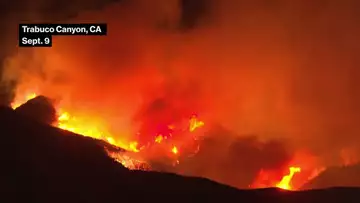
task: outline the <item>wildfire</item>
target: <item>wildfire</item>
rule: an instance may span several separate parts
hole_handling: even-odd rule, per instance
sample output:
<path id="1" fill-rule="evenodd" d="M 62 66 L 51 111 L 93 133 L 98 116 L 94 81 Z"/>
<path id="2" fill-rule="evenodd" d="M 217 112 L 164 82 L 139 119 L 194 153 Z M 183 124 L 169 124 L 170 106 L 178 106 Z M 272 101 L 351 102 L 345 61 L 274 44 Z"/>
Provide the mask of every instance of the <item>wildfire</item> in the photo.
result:
<path id="1" fill-rule="evenodd" d="M 65 111 L 63 108 L 57 107 L 58 116 L 57 120 L 54 124 L 55 127 L 73 132 L 81 135 L 103 140 L 113 145 L 126 150 L 126 153 L 109 151 L 105 148 L 106 151 L 109 156 L 130 170 L 150 170 L 151 168 L 144 159 L 140 158 L 142 154 L 140 152 L 145 151 L 148 146 L 140 146 L 138 140 L 123 142 L 116 139 L 108 130 L 105 123 L 101 122 L 92 116 L 73 116 L 69 111 Z M 293 190 L 292 181 L 295 174 L 301 172 L 301 167 L 290 166 L 289 169 L 289 174 L 283 176 L 280 182 L 274 181 L 274 180 L 278 179 L 269 172 L 264 171 L 260 173 L 255 187 L 270 187 L 274 186 L 286 190 Z M 170 137 L 160 133 L 154 135 L 153 144 L 161 144 L 171 152 L 174 156 L 174 164 L 180 164 L 177 159 L 180 154 L 179 145 L 174 145 L 171 138 L 172 134 L 169 133 Z M 187 131 L 191 133 L 204 126 L 206 124 L 194 115 L 189 118 L 187 128 L 183 129 L 181 132 Z M 31 92 L 22 97 L 17 97 L 11 105 L 12 108 L 15 109 L 29 100 L 35 98 L 38 94 Z M 181 126 L 177 126 L 176 124 L 168 125 L 168 129 L 173 130 L 170 132 L 176 132 L 176 130 L 181 129 Z M 195 141 L 197 137 L 193 137 Z"/>
<path id="2" fill-rule="evenodd" d="M 196 129 L 201 127 L 204 126 L 204 122 L 203 121 L 199 121 L 196 116 L 192 116 L 190 119 L 189 127 L 189 131 L 192 132 L 196 130 Z"/>
<path id="3" fill-rule="evenodd" d="M 171 150 L 173 154 L 178 154 L 178 149 L 175 145 Z"/>
<path id="4" fill-rule="evenodd" d="M 164 137 L 162 135 L 158 135 L 157 137 L 156 135 L 155 142 L 157 143 L 161 143 L 163 141 Z"/>
<path id="5" fill-rule="evenodd" d="M 61 107 L 56 107 L 58 115 L 57 120 L 53 125 L 58 128 L 70 131 L 81 135 L 103 140 L 110 144 L 126 150 L 126 152 L 120 151 L 118 152 L 110 151 L 105 148 L 106 151 L 109 156 L 130 170 L 151 170 L 150 166 L 144 158 L 143 155 L 147 153 L 146 149 L 153 144 L 162 146 L 159 148 L 165 149 L 165 154 L 170 153 L 176 156 L 172 156 L 174 165 L 179 164 L 178 160 L 180 153 L 179 147 L 183 148 L 184 145 L 180 143 L 175 143 L 172 137 L 172 133 L 183 133 L 190 132 L 193 140 L 197 140 L 195 134 L 192 133 L 206 124 L 195 115 L 191 115 L 186 126 L 179 126 L 175 123 L 167 126 L 170 131 L 169 135 L 163 134 L 160 132 L 153 134 L 153 141 L 150 145 L 140 146 L 140 140 L 126 141 L 116 139 L 110 131 L 109 133 L 106 123 L 96 119 L 98 117 L 85 114 L 75 116 Z M 274 186 L 286 190 L 293 190 L 292 181 L 295 174 L 301 172 L 301 167 L 290 166 L 289 169 L 289 174 L 282 177 L 281 181 L 277 182 L 279 176 L 274 173 L 267 171 L 261 171 L 257 180 L 252 187 L 272 187 Z M 34 98 L 39 94 L 32 92 L 21 97 L 17 97 L 11 105 L 12 108 L 15 109 L 29 100 Z"/>
<path id="6" fill-rule="evenodd" d="M 120 142 L 113 137 L 101 123 L 102 122 L 97 122 L 94 118 L 90 117 L 91 118 L 81 117 L 76 117 L 71 115 L 66 111 L 59 109 L 59 113 L 57 121 L 54 125 L 61 129 L 70 131 L 84 136 L 88 136 L 96 139 L 100 139 L 106 141 L 111 144 L 130 151 L 137 152 L 140 150 L 137 148 L 137 142 L 134 141 L 127 144 Z"/>
<path id="7" fill-rule="evenodd" d="M 293 183 L 293 177 L 297 174 L 295 173 L 299 173 L 303 170 L 299 167 L 292 166 L 288 168 L 289 172 L 288 174 L 279 176 L 279 170 L 261 170 L 258 175 L 254 182 L 248 187 L 253 188 L 259 188 L 276 187 L 285 190 L 295 190 L 298 188 L 294 188 Z M 308 181 L 309 179 L 305 180 L 303 179 L 303 175 L 299 182 L 303 183 Z M 304 171 L 305 175 L 308 171 Z M 307 175 L 304 176 L 308 177 Z M 295 184 L 298 185 L 300 184 Z"/>
<path id="8" fill-rule="evenodd" d="M 116 139 L 107 129 L 105 124 L 96 119 L 96 117 L 88 116 L 74 116 L 69 112 L 60 107 L 56 107 L 58 115 L 57 120 L 53 125 L 58 128 L 76 133 L 81 135 L 103 140 L 115 146 L 119 147 L 128 151 L 132 153 L 137 153 L 144 150 L 145 146 L 139 147 L 139 142 L 137 141 L 122 142 Z M 135 158 L 131 155 L 120 152 L 111 152 L 105 149 L 110 157 L 120 163 L 124 166 L 132 170 L 147 170 L 151 167 L 143 160 Z M 32 93 L 27 94 L 23 97 L 17 97 L 11 105 L 12 108 L 15 109 L 29 100 L 35 98 L 38 94 L 32 92 Z M 188 129 L 190 133 L 201 127 L 204 126 L 204 122 L 199 120 L 196 116 L 191 116 Z M 158 134 L 154 139 L 154 143 L 160 144 L 169 137 Z M 179 154 L 179 150 L 177 146 L 173 145 L 170 149 L 171 153 L 176 155 Z M 173 130 L 175 129 L 175 125 L 169 125 L 168 128 Z"/>
<path id="9" fill-rule="evenodd" d="M 125 144 L 116 140 L 106 129 L 100 127 L 98 122 L 91 122 L 95 120 L 91 119 L 81 118 L 72 116 L 67 112 L 60 109 L 59 112 L 58 121 L 56 127 L 76 133 L 82 135 L 104 140 L 111 144 L 127 150 L 127 151 L 136 153 L 141 151 L 144 147 L 139 148 L 139 143 L 136 141 L 129 142 L 128 144 Z M 141 161 L 130 156 L 126 155 L 122 155 L 122 153 L 108 152 L 108 155 L 126 167 L 133 170 L 147 170 L 150 168 L 145 161 Z M 192 132 L 198 128 L 202 127 L 205 123 L 196 119 L 194 116 L 190 118 L 189 131 Z M 154 142 L 160 144 L 167 138 L 160 134 L 155 137 Z M 171 152 L 176 155 L 179 153 L 178 146 L 174 146 L 171 148 Z M 83 124 L 86 123 L 86 125 Z"/>
<path id="10" fill-rule="evenodd" d="M 117 152 L 111 152 L 107 151 L 108 155 L 121 164 L 125 167 L 131 170 L 150 170 L 151 168 L 146 162 L 135 158 L 126 154 L 121 153 Z"/>
<path id="11" fill-rule="evenodd" d="M 290 167 L 289 170 L 289 174 L 283 177 L 282 180 L 275 186 L 281 189 L 287 190 L 291 190 L 293 189 L 291 185 L 291 181 L 293 177 L 296 174 L 294 173 L 298 173 L 301 172 L 301 168 L 299 167 Z"/>
<path id="12" fill-rule="evenodd" d="M 14 102 L 11 103 L 11 107 L 14 109 L 18 108 L 18 107 L 27 102 L 27 101 L 32 99 L 36 97 L 37 95 L 37 94 L 33 92 L 28 92 L 30 93 L 25 94 L 25 96 L 21 97 L 16 97 L 14 101 Z"/>

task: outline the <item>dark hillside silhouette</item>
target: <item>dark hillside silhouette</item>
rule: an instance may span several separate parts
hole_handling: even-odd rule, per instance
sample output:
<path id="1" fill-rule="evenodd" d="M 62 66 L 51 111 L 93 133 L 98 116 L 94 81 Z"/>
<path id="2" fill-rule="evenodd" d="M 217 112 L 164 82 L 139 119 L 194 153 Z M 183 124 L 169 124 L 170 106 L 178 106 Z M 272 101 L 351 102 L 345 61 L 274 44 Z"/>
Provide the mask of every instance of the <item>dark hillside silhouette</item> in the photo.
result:
<path id="1" fill-rule="evenodd" d="M 51 127 L 34 120 L 30 120 L 9 108 L 0 108 L 1 153 L 0 160 L 2 164 L 0 168 L 1 180 L 1 191 L 0 202 L 120 202 L 125 201 L 138 202 L 149 201 L 164 202 L 180 200 L 187 201 L 196 198 L 201 201 L 214 202 L 230 200 L 240 202 L 289 202 L 293 203 L 326 202 L 358 202 L 354 199 L 360 191 L 360 189 L 338 188 L 324 190 L 300 192 L 290 192 L 274 189 L 252 190 L 247 191 L 239 190 L 201 178 L 184 177 L 176 175 L 152 172 L 130 171 L 107 156 L 103 149 L 104 143 L 100 141 L 78 135 Z"/>

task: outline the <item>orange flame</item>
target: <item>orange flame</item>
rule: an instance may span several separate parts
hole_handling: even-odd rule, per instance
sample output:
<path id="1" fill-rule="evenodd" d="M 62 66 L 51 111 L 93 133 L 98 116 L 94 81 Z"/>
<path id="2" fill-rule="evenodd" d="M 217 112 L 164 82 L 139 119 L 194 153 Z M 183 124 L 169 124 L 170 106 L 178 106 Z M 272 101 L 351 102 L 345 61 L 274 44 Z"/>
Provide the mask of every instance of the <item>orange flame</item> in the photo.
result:
<path id="1" fill-rule="evenodd" d="M 178 154 L 178 148 L 175 146 L 173 146 L 173 148 L 171 150 L 173 154 Z"/>
<path id="2" fill-rule="evenodd" d="M 77 134 L 103 140 L 113 145 L 134 153 L 140 152 L 143 148 L 139 148 L 139 145 L 137 141 L 133 141 L 123 142 L 116 140 L 112 134 L 108 131 L 105 123 L 101 122 L 94 117 L 90 116 L 73 116 L 67 111 L 61 108 L 57 107 L 58 116 L 54 126 L 64 130 L 70 131 Z M 111 152 L 107 151 L 108 155 L 126 167 L 130 169 L 135 169 L 148 170 L 150 167 L 143 161 L 136 159 L 129 155 L 126 155 L 121 152 Z M 12 108 L 15 109 L 29 100 L 35 98 L 38 94 L 32 92 L 22 97 L 16 97 L 14 101 L 11 105 Z M 204 122 L 199 120 L 196 116 L 191 116 L 189 123 L 189 131 L 194 132 L 198 128 L 204 126 Z M 160 134 L 156 136 L 154 142 L 157 143 L 162 143 L 163 140 L 167 138 Z M 179 152 L 178 148 L 174 145 L 171 149 L 172 154 L 178 154 Z M 170 125 L 168 129 L 175 129 L 175 125 Z"/>
<path id="3" fill-rule="evenodd" d="M 122 153 L 115 152 L 111 152 L 107 151 L 108 155 L 121 164 L 125 167 L 131 170 L 149 170 L 151 169 L 149 165 L 144 161 L 140 160 Z"/>
<path id="4" fill-rule="evenodd" d="M 301 172 L 301 168 L 299 167 L 290 167 L 289 170 L 289 174 L 283 177 L 282 180 L 275 186 L 281 189 L 287 190 L 291 190 L 293 189 L 291 185 L 291 181 L 293 177 L 296 174 L 294 173 L 298 173 Z"/>
<path id="5" fill-rule="evenodd" d="M 134 141 L 128 144 L 124 144 L 124 143 L 117 140 L 112 136 L 110 132 L 107 131 L 105 125 L 101 125 L 101 122 L 97 121 L 92 117 L 89 118 L 85 117 L 76 117 L 72 116 L 66 111 L 60 109 L 59 112 L 58 120 L 55 126 L 61 129 L 66 130 L 85 136 L 91 137 L 97 139 L 101 139 L 111 144 L 122 148 L 126 150 L 134 152 L 138 152 L 139 150 L 137 147 L 138 143 Z"/>
<path id="6" fill-rule="evenodd" d="M 37 94 L 33 92 L 28 92 L 30 93 L 26 93 L 24 97 L 16 97 L 14 101 L 11 103 L 11 107 L 14 109 L 18 108 L 18 107 L 27 102 L 27 101 L 32 99 L 36 97 L 37 95 Z"/>
<path id="7" fill-rule="evenodd" d="M 164 138 L 162 135 L 158 135 L 157 137 L 156 135 L 155 142 L 157 143 L 161 143 Z"/>
<path id="8" fill-rule="evenodd" d="M 192 116 L 190 119 L 189 124 L 189 131 L 192 132 L 196 130 L 196 129 L 201 127 L 204 126 L 204 122 L 203 121 L 199 121 L 196 116 Z"/>

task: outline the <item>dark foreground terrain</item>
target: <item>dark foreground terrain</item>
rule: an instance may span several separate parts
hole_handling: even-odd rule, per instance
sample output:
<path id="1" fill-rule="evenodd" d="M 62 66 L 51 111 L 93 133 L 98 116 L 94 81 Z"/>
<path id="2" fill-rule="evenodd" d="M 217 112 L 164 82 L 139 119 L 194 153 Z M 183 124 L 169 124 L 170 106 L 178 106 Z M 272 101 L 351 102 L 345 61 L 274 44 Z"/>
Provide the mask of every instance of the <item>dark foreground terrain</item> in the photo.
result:
<path id="1" fill-rule="evenodd" d="M 264 202 L 268 203 L 275 202 L 303 203 L 320 202 L 360 202 L 360 189 L 350 188 L 338 188 L 300 192 L 290 192 L 271 189 L 244 191 L 218 184 L 205 179 L 184 177 L 171 174 L 164 174 L 152 172 L 130 171 L 114 161 L 106 155 L 100 142 L 51 127 L 26 118 L 9 108 L 0 108 L 1 153 L 0 182 L 0 202 L 48 202 L 52 203 L 57 202 L 122 202 L 126 201 L 137 202 L 149 201 L 160 202 L 195 201 L 218 202 Z"/>

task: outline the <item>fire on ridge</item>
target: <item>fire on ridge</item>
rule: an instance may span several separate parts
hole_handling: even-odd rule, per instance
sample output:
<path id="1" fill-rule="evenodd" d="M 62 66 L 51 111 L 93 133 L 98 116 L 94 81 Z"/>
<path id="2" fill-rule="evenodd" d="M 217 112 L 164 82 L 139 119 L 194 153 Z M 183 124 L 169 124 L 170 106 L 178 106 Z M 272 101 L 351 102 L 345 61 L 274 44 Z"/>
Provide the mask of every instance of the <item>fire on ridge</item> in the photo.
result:
<path id="1" fill-rule="evenodd" d="M 167 126 L 168 134 L 165 135 L 160 133 L 153 136 L 154 138 L 152 143 L 143 144 L 140 146 L 139 141 L 136 140 L 128 142 L 117 140 L 108 132 L 106 128 L 102 128 L 102 125 L 92 118 L 80 117 L 75 116 L 61 107 L 57 107 L 57 120 L 53 125 L 61 129 L 70 131 L 81 135 L 103 140 L 110 144 L 126 150 L 126 153 L 120 152 L 113 152 L 106 149 L 108 155 L 124 166 L 131 170 L 151 170 L 151 166 L 142 157 L 141 153 L 145 153 L 148 148 L 155 145 L 164 145 L 163 147 L 168 148 L 167 152 L 174 161 L 175 164 L 179 164 L 179 160 L 177 159 L 181 153 L 181 148 L 175 144 L 171 142 L 171 137 L 177 126 L 173 124 Z M 280 181 L 275 182 L 270 185 L 266 185 L 266 187 L 277 187 L 286 190 L 294 190 L 291 181 L 296 174 L 301 172 L 301 167 L 289 166 L 289 173 L 284 175 Z M 192 115 L 189 119 L 186 131 L 192 134 L 194 132 L 205 125 L 204 121 L 200 120 L 196 115 Z M 17 97 L 11 105 L 12 108 L 15 109 L 27 101 L 35 98 L 38 94 L 31 92 L 20 97 Z M 194 135 L 193 135 L 192 139 L 196 140 L 199 138 Z M 260 186 L 253 186 L 252 188 L 255 188 Z M 261 178 L 266 178 L 266 175 Z"/>
<path id="2" fill-rule="evenodd" d="M 73 116 L 71 113 L 65 110 L 60 107 L 57 108 L 57 121 L 53 125 L 61 129 L 70 131 L 79 134 L 106 141 L 108 143 L 126 150 L 132 153 L 137 153 L 141 152 L 145 150 L 147 146 L 139 146 L 139 142 L 137 141 L 124 142 L 116 139 L 100 124 L 102 123 L 97 123 L 95 119 L 91 118 Z M 149 169 L 149 167 L 143 167 L 147 164 L 143 161 L 134 159 L 129 155 L 124 155 L 117 153 L 111 152 L 107 154 L 116 160 L 126 167 L 130 169 L 143 169 L 141 170 Z M 197 116 L 194 115 L 189 118 L 188 125 L 187 129 L 190 133 L 195 131 L 195 130 L 204 126 L 204 122 L 198 119 Z M 21 97 L 17 97 L 11 105 L 13 109 L 17 108 L 27 101 L 35 98 L 38 94 L 32 92 Z M 171 134 L 165 136 L 161 134 L 157 134 L 154 138 L 153 142 L 147 145 L 162 144 L 172 136 Z M 174 155 L 178 154 L 180 150 L 178 146 L 170 143 L 168 148 L 168 152 Z M 169 129 L 173 128 L 175 126 L 169 126 Z"/>

